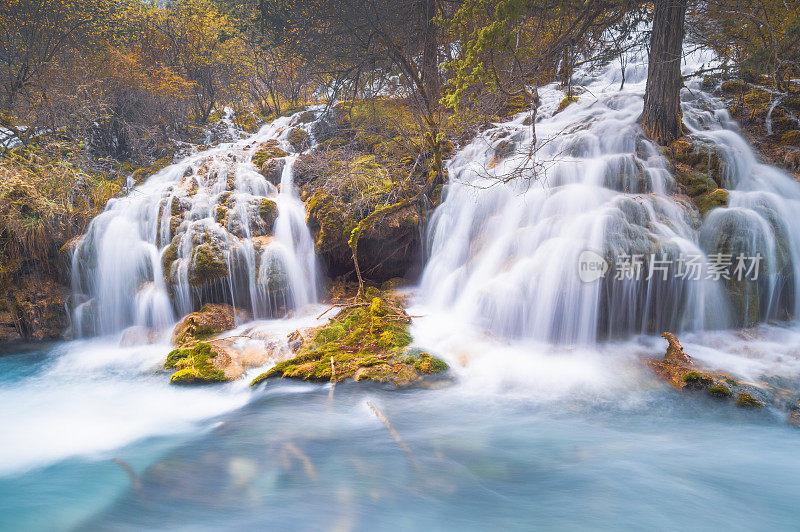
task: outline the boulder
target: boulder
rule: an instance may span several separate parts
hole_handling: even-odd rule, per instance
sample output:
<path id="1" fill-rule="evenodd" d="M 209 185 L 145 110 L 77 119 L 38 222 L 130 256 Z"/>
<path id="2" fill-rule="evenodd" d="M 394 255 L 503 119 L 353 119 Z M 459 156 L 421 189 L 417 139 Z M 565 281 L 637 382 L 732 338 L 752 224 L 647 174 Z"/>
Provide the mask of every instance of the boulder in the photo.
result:
<path id="1" fill-rule="evenodd" d="M 180 321 L 173 332 L 172 343 L 177 347 L 189 347 L 201 341 L 205 340 L 222 332 L 235 328 L 238 322 L 246 321 L 248 317 L 246 312 L 225 304 L 206 304 L 199 311 L 191 313 Z"/>
<path id="2" fill-rule="evenodd" d="M 265 161 L 262 165 L 260 169 L 261 174 L 272 184 L 277 187 L 281 182 L 282 174 L 286 164 L 285 158 L 272 158 Z"/>
<path id="3" fill-rule="evenodd" d="M 257 168 L 261 168 L 267 160 L 286 157 L 288 153 L 280 148 L 280 142 L 274 139 L 270 139 L 258 150 L 254 154 L 252 158 L 252 162 Z"/>
<path id="4" fill-rule="evenodd" d="M 189 270 L 189 284 L 195 287 L 206 283 L 225 278 L 229 276 L 229 270 L 225 248 L 217 242 L 204 242 L 194 248 L 192 253 L 191 262 Z"/>

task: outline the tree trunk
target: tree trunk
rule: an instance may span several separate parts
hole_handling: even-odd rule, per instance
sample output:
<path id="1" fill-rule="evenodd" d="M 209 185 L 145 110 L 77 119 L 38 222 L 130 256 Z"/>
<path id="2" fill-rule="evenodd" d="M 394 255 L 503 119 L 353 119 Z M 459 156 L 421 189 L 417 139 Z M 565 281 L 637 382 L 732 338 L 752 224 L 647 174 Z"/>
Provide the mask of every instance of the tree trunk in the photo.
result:
<path id="1" fill-rule="evenodd" d="M 440 84 L 438 66 L 438 49 L 437 26 L 434 20 L 436 13 L 436 0 L 423 0 L 424 18 L 426 24 L 422 63 L 422 77 L 425 85 L 426 97 L 431 108 L 437 107 L 440 94 Z"/>
<path id="2" fill-rule="evenodd" d="M 666 146 L 682 135 L 682 116 L 680 106 L 680 90 L 682 86 L 680 67 L 685 15 L 687 0 L 656 0 L 652 34 L 650 45 L 649 66 L 643 113 L 640 120 L 645 131 L 655 141 Z"/>

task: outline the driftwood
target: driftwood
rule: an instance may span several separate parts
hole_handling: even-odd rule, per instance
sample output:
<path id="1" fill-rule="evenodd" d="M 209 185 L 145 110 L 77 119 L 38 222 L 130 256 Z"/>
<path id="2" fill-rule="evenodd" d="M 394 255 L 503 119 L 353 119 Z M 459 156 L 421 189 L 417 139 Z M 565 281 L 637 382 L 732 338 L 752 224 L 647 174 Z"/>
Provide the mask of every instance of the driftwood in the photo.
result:
<path id="1" fill-rule="evenodd" d="M 130 465 L 126 462 L 118 458 L 113 458 L 112 461 L 116 463 L 126 472 L 130 479 L 132 483 L 134 490 L 138 491 L 142 489 L 142 484 L 140 480 Z"/>
<path id="2" fill-rule="evenodd" d="M 368 405 L 376 415 L 385 425 L 393 438 L 396 442 L 407 455 L 412 464 L 417 470 L 421 467 L 409 446 L 405 442 L 388 419 L 378 408 L 375 404 L 370 401 L 366 401 Z"/>

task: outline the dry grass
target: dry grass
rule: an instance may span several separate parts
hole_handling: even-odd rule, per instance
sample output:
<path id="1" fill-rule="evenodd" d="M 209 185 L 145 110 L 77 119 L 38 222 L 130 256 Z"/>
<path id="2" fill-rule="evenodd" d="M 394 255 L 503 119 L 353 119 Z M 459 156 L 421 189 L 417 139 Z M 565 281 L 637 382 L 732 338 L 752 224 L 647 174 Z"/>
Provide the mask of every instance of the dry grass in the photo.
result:
<path id="1" fill-rule="evenodd" d="M 101 210 L 109 198 L 119 192 L 120 188 L 116 182 L 89 175 L 73 164 L 59 159 L 49 159 L 31 150 L 19 152 L 15 149 L 0 161 L 0 280 L 7 278 L 26 261 L 39 261 L 43 263 L 52 258 L 67 241 L 81 232 L 92 216 Z"/>

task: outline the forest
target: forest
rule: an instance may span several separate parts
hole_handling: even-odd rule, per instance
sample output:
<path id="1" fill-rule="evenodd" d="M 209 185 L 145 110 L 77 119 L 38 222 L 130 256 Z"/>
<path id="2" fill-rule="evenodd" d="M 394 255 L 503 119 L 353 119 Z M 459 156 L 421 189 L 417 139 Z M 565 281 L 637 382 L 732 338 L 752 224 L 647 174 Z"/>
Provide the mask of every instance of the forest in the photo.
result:
<path id="1" fill-rule="evenodd" d="M 0 445 L 0 529 L 364 529 L 661 529 L 710 527 L 795 529 L 799 466 L 794 447 L 800 416 L 800 2 L 772 0 L 5 0 L 0 7 L 0 413 L 9 428 Z"/>

